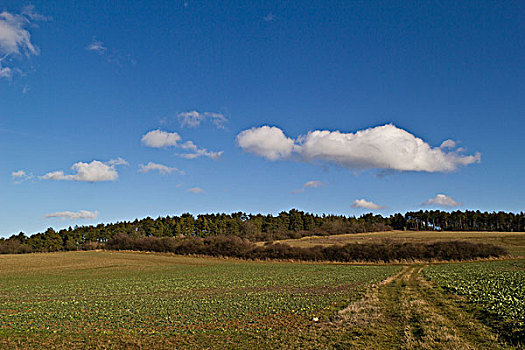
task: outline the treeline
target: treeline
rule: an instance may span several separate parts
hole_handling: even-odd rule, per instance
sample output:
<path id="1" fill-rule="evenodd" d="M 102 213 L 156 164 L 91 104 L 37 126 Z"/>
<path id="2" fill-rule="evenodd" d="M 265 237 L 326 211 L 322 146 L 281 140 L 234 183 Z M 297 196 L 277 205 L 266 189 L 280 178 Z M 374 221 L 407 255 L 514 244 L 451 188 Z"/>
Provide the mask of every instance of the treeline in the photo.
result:
<path id="1" fill-rule="evenodd" d="M 0 253 L 50 252 L 55 251 L 84 250 L 103 248 L 106 242 L 115 236 L 124 234 L 132 238 L 157 237 L 192 237 L 233 236 L 252 241 L 270 241 L 314 235 L 327 235 L 394 230 L 442 230 L 483 231 L 525 231 L 525 214 L 503 213 L 505 212 L 493 213 L 474 211 L 456 211 L 452 212 L 436 211 L 426 211 L 410 212 L 384 217 L 380 215 L 366 214 L 358 218 L 339 215 L 317 215 L 293 209 L 287 212 L 282 212 L 277 215 L 247 214 L 241 212 L 229 214 L 205 214 L 196 216 L 186 213 L 179 216 L 168 216 L 155 219 L 149 217 L 139 220 L 87 226 L 77 226 L 57 231 L 51 228 L 42 233 L 38 233 L 28 237 L 22 232 L 7 239 L 0 239 Z"/>
<path id="2" fill-rule="evenodd" d="M 233 236 L 219 236 L 203 238 L 195 237 L 175 238 L 171 237 L 152 237 L 134 238 L 124 234 L 120 234 L 110 239 L 106 244 L 106 249 L 162 252 L 166 252 L 184 255 L 194 254 L 225 257 L 232 257 L 244 259 L 289 259 L 307 261 L 323 261 L 354 262 L 358 261 L 373 262 L 450 260 L 468 260 L 501 256 L 508 253 L 505 249 L 491 244 L 475 243 L 460 241 L 437 242 L 428 244 L 422 243 L 404 242 L 352 243 L 344 245 L 318 246 L 307 248 L 295 247 L 285 244 L 268 243 L 262 246 L 241 238 Z"/>

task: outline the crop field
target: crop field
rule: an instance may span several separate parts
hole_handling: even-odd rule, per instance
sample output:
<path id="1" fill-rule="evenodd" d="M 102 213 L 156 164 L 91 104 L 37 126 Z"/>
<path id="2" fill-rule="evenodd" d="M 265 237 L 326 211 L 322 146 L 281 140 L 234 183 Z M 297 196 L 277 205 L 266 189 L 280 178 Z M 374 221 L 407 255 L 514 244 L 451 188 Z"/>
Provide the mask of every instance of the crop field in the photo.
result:
<path id="1" fill-rule="evenodd" d="M 423 270 L 424 277 L 436 282 L 446 290 L 452 293 L 464 296 L 471 302 L 477 305 L 485 314 L 489 323 L 501 333 L 508 338 L 525 344 L 525 260 L 510 260 L 506 261 L 496 261 L 473 263 L 449 264 L 434 265 Z"/>
<path id="2" fill-rule="evenodd" d="M 293 246 L 306 247 L 317 245 L 322 245 L 343 244 L 361 242 L 375 242 L 383 240 L 387 240 L 407 242 L 422 242 L 426 243 L 440 241 L 461 240 L 476 243 L 489 243 L 503 247 L 507 249 L 512 256 L 525 256 L 525 232 L 474 232 L 470 231 L 466 232 L 416 231 L 387 231 L 383 232 L 379 232 L 325 236 L 311 236 L 298 239 L 283 240 L 279 241 Z"/>
<path id="3" fill-rule="evenodd" d="M 176 347 L 191 348 L 296 348 L 300 343 L 302 348 L 314 348 L 336 339 L 338 330 L 318 326 L 330 322 L 330 318 L 349 303 L 360 298 L 368 285 L 378 282 L 402 270 L 399 266 L 368 266 L 271 262 L 254 262 L 196 257 L 182 257 L 158 254 L 94 251 L 0 256 L 0 348 L 172 348 Z"/>

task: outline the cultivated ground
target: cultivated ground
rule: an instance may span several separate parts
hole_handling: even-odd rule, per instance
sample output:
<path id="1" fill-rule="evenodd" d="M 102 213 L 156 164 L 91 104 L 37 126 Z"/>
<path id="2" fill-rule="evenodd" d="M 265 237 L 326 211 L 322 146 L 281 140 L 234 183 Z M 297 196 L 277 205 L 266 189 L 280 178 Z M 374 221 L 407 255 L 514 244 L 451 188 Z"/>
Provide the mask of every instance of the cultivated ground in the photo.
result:
<path id="1" fill-rule="evenodd" d="M 508 272 L 514 282 L 502 296 L 520 307 L 519 296 L 525 294 L 525 260 L 520 258 L 512 260 L 454 264 L 472 268 L 446 268 L 450 265 L 409 264 L 371 265 L 283 262 L 260 262 L 128 252 L 93 251 L 0 256 L 0 348 L 17 349 L 65 348 L 164 349 L 268 349 L 487 349 L 520 348 L 505 342 L 499 328 L 487 321 L 478 304 L 467 303 L 468 295 L 456 295 L 444 287 L 461 280 L 457 287 L 487 285 L 480 280 L 484 275 L 476 276 L 476 285 L 467 280 L 474 274 L 463 274 L 463 280 L 452 274 L 480 270 L 476 264 L 489 264 L 487 271 L 500 275 Z M 424 233 L 397 233 L 311 238 L 291 243 L 303 245 L 319 241 L 367 240 L 371 237 L 405 239 L 424 239 Z M 525 234 L 489 234 L 485 240 L 504 242 L 516 254 L 524 250 Z M 434 233 L 428 239 L 443 239 L 448 233 Z M 472 241 L 481 239 L 478 233 L 470 233 Z M 454 238 L 464 239 L 467 234 L 459 233 Z M 437 276 L 435 280 L 427 280 L 428 276 Z"/>

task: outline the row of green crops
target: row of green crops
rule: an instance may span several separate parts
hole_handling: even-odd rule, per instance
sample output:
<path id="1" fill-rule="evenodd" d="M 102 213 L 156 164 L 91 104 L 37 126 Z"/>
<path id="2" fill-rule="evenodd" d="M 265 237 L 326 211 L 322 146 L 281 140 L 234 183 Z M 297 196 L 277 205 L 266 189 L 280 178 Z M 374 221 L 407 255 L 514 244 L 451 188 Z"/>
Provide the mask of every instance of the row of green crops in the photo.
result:
<path id="1" fill-rule="evenodd" d="M 452 264 L 434 265 L 422 270 L 425 277 L 436 282 L 447 291 L 464 296 L 483 310 L 490 324 L 496 328 L 500 333 L 510 340 L 521 343 L 525 343 L 525 260 L 515 260 L 511 261 L 499 261 L 472 263 Z"/>
<path id="2" fill-rule="evenodd" d="M 370 284 L 382 280 L 398 271 L 398 266 L 354 266 L 348 265 L 245 262 L 217 260 L 201 264 L 199 258 L 182 258 L 173 258 L 151 267 L 127 266 L 134 257 L 145 257 L 139 253 L 119 253 L 93 252 L 85 255 L 89 265 L 61 270 L 52 268 L 35 273 L 9 273 L 0 267 L 0 336 L 22 335 L 35 338 L 45 334 L 70 336 L 75 334 L 94 335 L 163 336 L 221 334 L 225 337 L 231 332 L 252 334 L 260 332 L 267 333 L 277 329 L 284 332 L 295 332 L 298 328 L 311 326 L 313 317 L 327 317 L 354 298 Z M 97 262 L 98 258 L 108 260 L 101 266 Z M 91 262 L 98 266 L 89 268 Z"/>

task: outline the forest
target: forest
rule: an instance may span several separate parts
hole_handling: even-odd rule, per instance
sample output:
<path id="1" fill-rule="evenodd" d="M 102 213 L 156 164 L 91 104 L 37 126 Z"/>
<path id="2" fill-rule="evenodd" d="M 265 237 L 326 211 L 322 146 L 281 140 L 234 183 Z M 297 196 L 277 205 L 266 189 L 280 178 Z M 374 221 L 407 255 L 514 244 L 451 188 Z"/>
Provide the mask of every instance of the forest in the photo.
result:
<path id="1" fill-rule="evenodd" d="M 22 232 L 0 240 L 0 254 L 102 249 L 111 238 L 126 236 L 133 239 L 150 237 L 205 238 L 212 236 L 235 236 L 251 242 L 280 240 L 315 235 L 328 235 L 396 230 L 499 231 L 513 232 L 525 231 L 525 213 L 520 213 L 465 211 L 428 211 L 408 212 L 403 215 L 399 213 L 386 217 L 369 213 L 358 217 L 338 215 L 319 215 L 292 209 L 287 212 L 282 212 L 277 215 L 247 214 L 241 212 L 229 214 L 202 214 L 197 216 L 187 213 L 177 216 L 139 219 L 114 223 L 71 227 L 57 231 L 50 227 L 44 232 L 28 236 Z"/>

